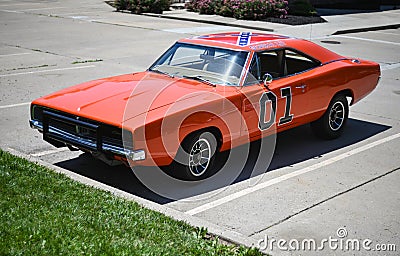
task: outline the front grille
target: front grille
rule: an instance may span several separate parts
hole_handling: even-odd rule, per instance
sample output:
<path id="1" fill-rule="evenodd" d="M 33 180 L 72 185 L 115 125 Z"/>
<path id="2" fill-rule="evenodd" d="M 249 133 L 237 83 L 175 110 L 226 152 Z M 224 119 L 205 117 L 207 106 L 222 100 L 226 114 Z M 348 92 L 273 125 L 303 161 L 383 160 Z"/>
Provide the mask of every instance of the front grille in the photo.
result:
<path id="1" fill-rule="evenodd" d="M 75 135 L 84 138 L 89 139 L 96 140 L 96 129 L 91 129 L 78 124 L 71 123 L 64 119 L 60 119 L 50 118 L 48 120 L 48 125 L 50 126 Z M 80 119 L 75 119 L 78 120 Z"/>
<path id="2" fill-rule="evenodd" d="M 125 156 L 133 149 L 133 140 L 131 132 L 120 128 L 85 118 L 58 111 L 48 109 L 38 108 L 36 107 L 34 112 L 36 116 L 40 116 L 40 120 L 35 120 L 42 126 L 43 136 L 46 141 L 51 142 L 56 141 L 91 151 L 100 151 L 100 152 L 117 154 Z"/>

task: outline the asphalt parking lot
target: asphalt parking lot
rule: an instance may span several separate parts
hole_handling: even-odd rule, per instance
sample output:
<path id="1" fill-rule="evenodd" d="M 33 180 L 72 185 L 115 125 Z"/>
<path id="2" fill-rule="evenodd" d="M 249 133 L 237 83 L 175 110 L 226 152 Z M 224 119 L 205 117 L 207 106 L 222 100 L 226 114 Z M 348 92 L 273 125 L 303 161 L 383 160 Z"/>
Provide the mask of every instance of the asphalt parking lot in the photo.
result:
<path id="1" fill-rule="evenodd" d="M 399 248 L 400 172 L 400 100 L 400 29 L 390 29 L 333 36 L 315 37 L 314 41 L 340 54 L 375 61 L 381 64 L 382 78 L 376 90 L 362 101 L 351 107 L 349 124 L 343 136 L 333 141 L 322 141 L 314 137 L 307 125 L 278 135 L 275 153 L 267 173 L 250 179 L 243 177 L 230 186 L 213 186 L 203 193 L 183 197 L 177 200 L 155 193 L 142 184 L 127 167 L 110 167 L 80 152 L 71 152 L 64 148 L 56 149 L 43 141 L 39 133 L 29 128 L 29 103 L 34 99 L 71 85 L 98 78 L 144 70 L 175 41 L 184 37 L 219 31 L 244 31 L 238 28 L 118 13 L 101 1 L 93 0 L 80 1 L 76 4 L 59 1 L 14 1 L 0 0 L 0 117 L 2 121 L 0 147 L 4 149 L 9 148 L 38 158 L 44 161 L 184 213 L 202 219 L 255 241 L 269 238 L 290 240 L 314 239 L 318 241 L 336 236 L 339 228 L 345 229 L 347 238 L 370 239 L 373 244 L 396 244 Z M 336 254 L 363 255 L 398 255 L 394 252 L 336 250 Z M 281 251 L 275 248 L 271 253 L 275 255 L 298 253 Z"/>

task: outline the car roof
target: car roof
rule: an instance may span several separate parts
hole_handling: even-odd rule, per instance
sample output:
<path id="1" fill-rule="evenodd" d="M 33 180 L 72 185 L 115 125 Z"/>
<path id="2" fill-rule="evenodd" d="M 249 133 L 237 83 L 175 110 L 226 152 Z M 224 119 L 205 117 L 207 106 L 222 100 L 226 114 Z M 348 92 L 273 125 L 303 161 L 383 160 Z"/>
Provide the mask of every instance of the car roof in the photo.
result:
<path id="1" fill-rule="evenodd" d="M 179 40 L 178 42 L 204 45 L 238 50 L 251 51 L 262 51 L 280 48 L 293 48 L 306 54 L 323 63 L 332 61 L 343 58 L 342 56 L 328 50 L 316 44 L 306 40 L 277 34 L 252 32 L 224 32 L 193 37 Z"/>
<path id="2" fill-rule="evenodd" d="M 227 48 L 239 48 L 246 49 L 250 46 L 255 46 L 256 44 L 264 42 L 264 43 L 269 42 L 275 40 L 279 40 L 290 39 L 290 37 L 274 34 L 259 33 L 249 32 L 223 32 L 225 33 L 220 33 L 198 36 L 181 40 L 180 41 L 196 43 L 197 44 L 200 40 L 203 44 L 216 46 L 222 44 Z"/>

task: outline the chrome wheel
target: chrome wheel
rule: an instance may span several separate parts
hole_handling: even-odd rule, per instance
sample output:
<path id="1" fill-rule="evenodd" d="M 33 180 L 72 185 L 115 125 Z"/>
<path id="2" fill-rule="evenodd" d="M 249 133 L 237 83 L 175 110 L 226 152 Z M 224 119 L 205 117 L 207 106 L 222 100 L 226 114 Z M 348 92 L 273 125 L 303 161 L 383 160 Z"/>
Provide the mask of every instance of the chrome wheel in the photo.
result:
<path id="1" fill-rule="evenodd" d="M 189 161 L 188 166 L 190 171 L 192 175 L 197 177 L 203 175 L 206 171 L 210 163 L 212 155 L 211 145 L 210 144 L 207 140 L 203 138 L 199 138 L 193 145 L 189 153 Z"/>
<path id="2" fill-rule="evenodd" d="M 326 139 L 333 139 L 337 138 L 342 134 L 348 118 L 349 109 L 348 102 L 345 95 L 339 94 L 334 97 L 331 101 L 327 109 L 322 117 L 315 121 L 311 123 L 311 127 L 317 136 Z"/>
<path id="3" fill-rule="evenodd" d="M 344 122 L 345 118 L 345 108 L 342 102 L 340 101 L 336 101 L 332 107 L 331 107 L 329 115 L 329 125 L 332 130 L 335 131 L 339 130 L 342 126 Z"/>
<path id="4" fill-rule="evenodd" d="M 184 180 L 197 181 L 203 180 L 214 174 L 218 167 L 215 162 L 219 152 L 217 137 L 212 133 L 207 131 L 201 132 L 200 131 L 188 135 L 181 144 L 173 163 L 172 169 L 176 171 L 175 173 L 176 177 L 184 179 Z"/>

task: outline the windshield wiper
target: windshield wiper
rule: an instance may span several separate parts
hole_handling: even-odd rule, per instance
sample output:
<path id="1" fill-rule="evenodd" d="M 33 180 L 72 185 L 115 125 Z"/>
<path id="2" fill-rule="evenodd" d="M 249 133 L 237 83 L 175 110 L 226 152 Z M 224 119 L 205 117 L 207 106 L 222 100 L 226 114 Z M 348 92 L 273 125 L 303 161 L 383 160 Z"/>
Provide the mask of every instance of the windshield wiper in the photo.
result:
<path id="1" fill-rule="evenodd" d="M 207 79 L 206 79 L 199 75 L 195 76 L 190 76 L 184 75 L 183 78 L 191 79 L 203 82 L 204 83 L 210 85 L 214 87 L 217 85 L 213 83 Z"/>
<path id="2" fill-rule="evenodd" d="M 157 73 L 166 75 L 172 78 L 174 78 L 174 75 L 171 74 L 167 72 L 156 69 L 149 69 L 150 71 L 155 72 Z"/>

